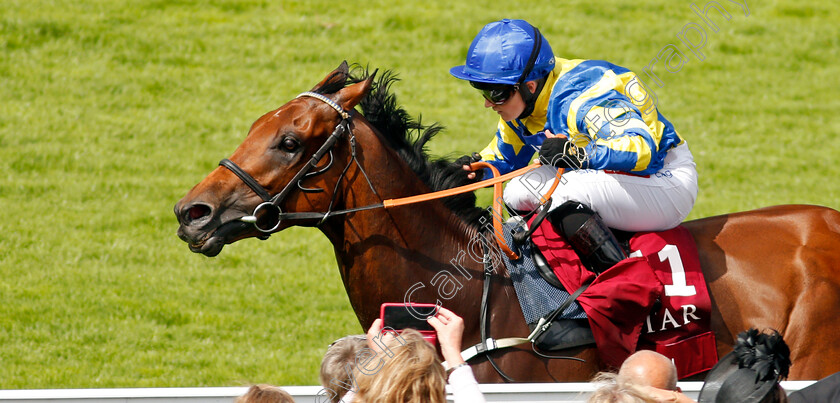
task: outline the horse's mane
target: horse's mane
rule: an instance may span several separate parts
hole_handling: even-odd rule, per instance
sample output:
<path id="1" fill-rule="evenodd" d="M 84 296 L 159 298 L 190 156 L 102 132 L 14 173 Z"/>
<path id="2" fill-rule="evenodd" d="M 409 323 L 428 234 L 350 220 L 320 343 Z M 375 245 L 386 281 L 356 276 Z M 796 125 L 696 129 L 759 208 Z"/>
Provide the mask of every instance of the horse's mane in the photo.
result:
<path id="1" fill-rule="evenodd" d="M 438 122 L 425 127 L 421 122 L 421 117 L 413 118 L 401 107 L 397 104 L 395 94 L 390 92 L 390 85 L 399 80 L 393 72 L 386 70 L 376 77 L 368 94 L 359 104 L 363 115 L 383 136 L 387 146 L 395 150 L 426 185 L 434 191 L 452 188 L 470 183 L 460 165 L 443 158 L 431 158 L 426 151 L 426 143 L 444 129 Z M 487 210 L 476 207 L 476 197 L 473 191 L 442 199 L 443 203 L 468 225 L 480 226 L 480 218 L 489 214 Z M 369 70 L 358 65 L 354 65 L 345 82 L 328 84 L 313 91 L 325 94 L 334 93 L 347 85 L 365 80 L 371 76 Z"/>

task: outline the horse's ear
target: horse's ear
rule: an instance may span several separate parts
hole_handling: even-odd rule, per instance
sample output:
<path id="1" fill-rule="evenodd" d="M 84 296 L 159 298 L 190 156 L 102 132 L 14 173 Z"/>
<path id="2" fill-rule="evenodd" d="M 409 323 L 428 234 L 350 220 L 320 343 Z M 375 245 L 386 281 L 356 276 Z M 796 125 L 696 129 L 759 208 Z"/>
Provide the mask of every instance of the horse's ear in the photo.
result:
<path id="1" fill-rule="evenodd" d="M 330 73 L 318 84 L 311 90 L 313 92 L 330 93 L 335 91 L 324 92 L 320 90 L 332 87 L 333 88 L 342 88 L 345 84 L 349 74 L 349 65 L 345 59 L 334 71 Z"/>
<path id="2" fill-rule="evenodd" d="M 339 91 L 336 101 L 341 105 L 344 110 L 350 110 L 360 103 L 370 90 L 373 84 L 375 73 L 363 81 L 351 85 Z"/>

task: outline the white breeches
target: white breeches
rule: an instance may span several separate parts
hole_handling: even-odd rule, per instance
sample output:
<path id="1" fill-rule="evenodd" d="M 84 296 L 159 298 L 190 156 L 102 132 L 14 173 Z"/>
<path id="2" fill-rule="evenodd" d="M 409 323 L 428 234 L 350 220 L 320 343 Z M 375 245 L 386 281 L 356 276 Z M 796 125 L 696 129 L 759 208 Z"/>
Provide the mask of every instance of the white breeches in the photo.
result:
<path id="1" fill-rule="evenodd" d="M 618 173 L 609 173 L 599 170 L 578 170 L 566 172 L 552 195 L 552 210 L 570 199 L 585 204 L 600 214 L 608 227 L 626 231 L 656 231 L 670 229 L 680 224 L 692 210 L 698 191 L 698 184 L 696 166 L 686 143 L 669 151 L 661 170 L 647 177 Z M 557 169 L 549 166 L 542 166 L 510 181 L 504 192 L 504 201 L 509 207 L 521 211 L 531 211 L 538 206 L 540 195 L 548 191 L 555 178 Z"/>

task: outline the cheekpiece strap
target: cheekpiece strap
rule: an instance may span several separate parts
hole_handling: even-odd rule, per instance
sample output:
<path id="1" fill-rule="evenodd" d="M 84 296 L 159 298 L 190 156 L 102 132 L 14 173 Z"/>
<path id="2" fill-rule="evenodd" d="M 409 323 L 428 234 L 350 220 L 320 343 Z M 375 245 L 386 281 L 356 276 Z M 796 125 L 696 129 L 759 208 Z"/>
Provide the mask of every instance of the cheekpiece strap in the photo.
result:
<path id="1" fill-rule="evenodd" d="M 300 94 L 295 98 L 306 97 L 310 97 L 318 99 L 322 101 L 337 111 L 341 117 L 345 120 L 350 119 L 350 114 L 344 110 L 342 107 L 332 100 L 321 94 L 313 92 L 305 92 Z"/>

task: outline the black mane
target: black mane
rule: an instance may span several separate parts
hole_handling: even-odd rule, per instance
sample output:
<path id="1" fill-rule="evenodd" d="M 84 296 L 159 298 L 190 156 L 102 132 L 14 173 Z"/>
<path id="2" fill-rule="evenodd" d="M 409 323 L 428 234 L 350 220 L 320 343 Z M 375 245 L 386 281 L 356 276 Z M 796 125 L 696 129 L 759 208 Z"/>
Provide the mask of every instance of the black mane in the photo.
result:
<path id="1" fill-rule="evenodd" d="M 425 184 L 434 191 L 462 186 L 470 183 L 460 166 L 444 158 L 431 159 L 426 150 L 426 143 L 443 130 L 443 126 L 436 123 L 428 126 L 423 125 L 419 116 L 416 120 L 397 104 L 395 95 L 390 92 L 390 85 L 399 80 L 393 72 L 386 70 L 375 79 L 369 93 L 359 104 L 361 112 L 374 127 L 381 132 L 388 146 L 396 151 Z M 478 227 L 480 218 L 488 215 L 487 210 L 476 206 L 476 198 L 474 191 L 442 199 L 443 203 L 468 224 Z M 316 92 L 333 93 L 350 84 L 360 82 L 371 76 L 369 70 L 355 64 L 345 83 L 338 88 L 334 84 L 315 89 Z"/>

